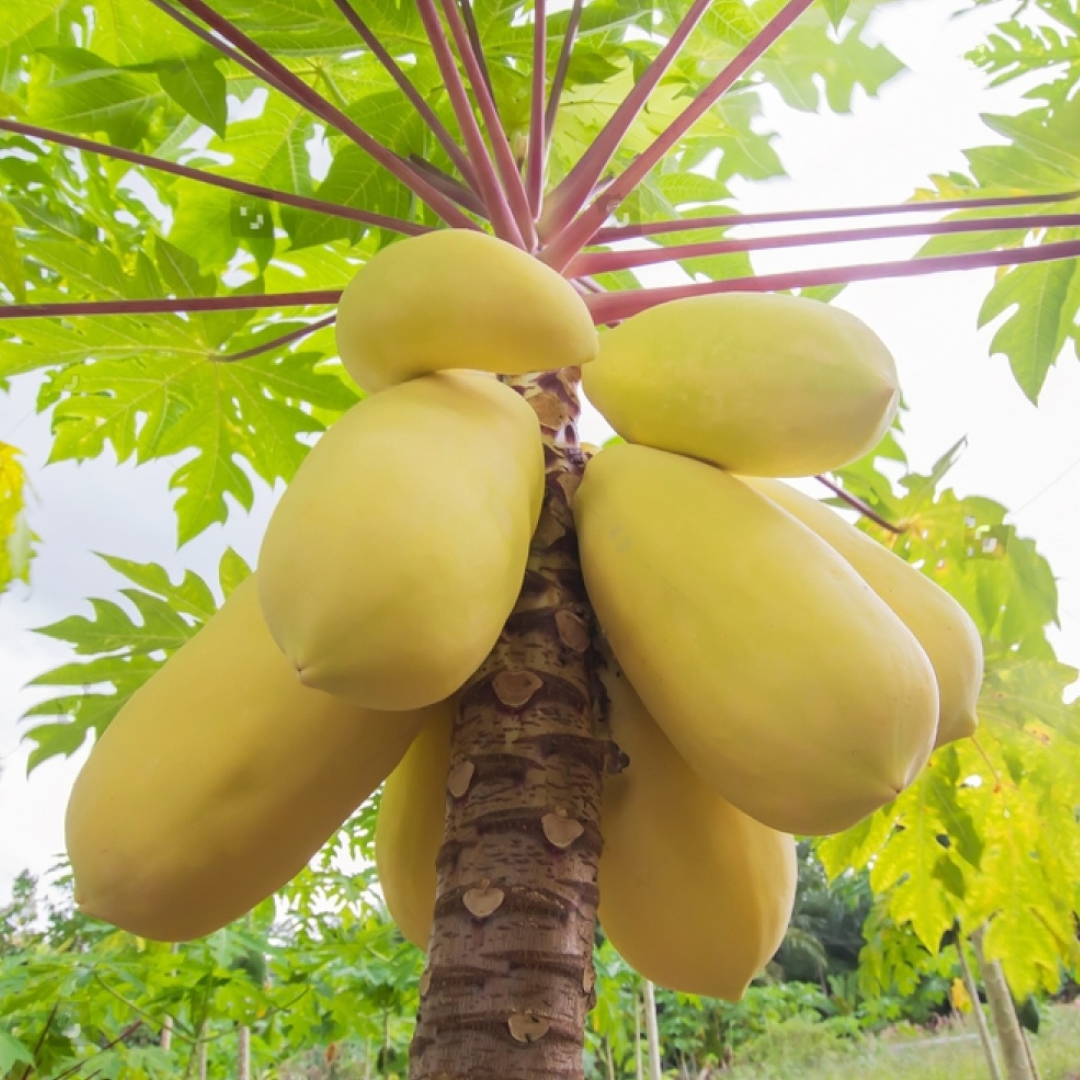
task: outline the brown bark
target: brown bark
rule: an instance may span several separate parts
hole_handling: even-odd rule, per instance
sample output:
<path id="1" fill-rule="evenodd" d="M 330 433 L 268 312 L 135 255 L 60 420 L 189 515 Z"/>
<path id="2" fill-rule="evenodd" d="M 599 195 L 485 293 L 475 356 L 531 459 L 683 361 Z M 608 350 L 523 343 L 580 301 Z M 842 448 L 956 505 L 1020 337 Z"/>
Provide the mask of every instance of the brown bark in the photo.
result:
<path id="1" fill-rule="evenodd" d="M 982 927 L 971 936 L 972 943 L 981 971 L 988 1003 L 994 1023 L 1008 1080 L 1034 1080 L 1022 1031 L 1000 961 L 986 960 L 983 948 L 986 927 Z"/>
<path id="2" fill-rule="evenodd" d="M 251 1076 L 250 1036 L 251 1032 L 247 1025 L 240 1025 L 237 1032 L 238 1045 L 237 1062 L 237 1080 L 250 1080 Z"/>
<path id="3" fill-rule="evenodd" d="M 662 1057 L 659 1036 L 654 984 L 645 978 L 644 983 L 644 1006 L 649 1065 L 649 1080 L 662 1080 Z"/>
<path id="4" fill-rule="evenodd" d="M 990 1032 L 979 996 L 976 982 L 965 954 L 963 937 L 960 938 L 957 949 L 962 976 L 972 1007 L 973 1016 L 987 1063 L 991 1080 L 1002 1080 L 1000 1064 L 992 1041 Z"/>
<path id="5" fill-rule="evenodd" d="M 597 689 L 591 613 L 584 590 L 570 505 L 585 463 L 576 439 L 576 371 L 563 371 L 512 383 L 532 404 L 541 422 L 547 466 L 546 495 L 519 600 L 489 658 L 462 689 L 453 739 L 445 834 L 437 861 L 438 885 L 428 964 L 421 981 L 421 1001 L 410 1057 L 410 1080 L 576 1080 L 581 1077 L 585 1018 L 594 1001 L 592 955 L 601 838 L 599 825 L 601 782 L 611 743 L 594 731 L 602 692 Z"/>

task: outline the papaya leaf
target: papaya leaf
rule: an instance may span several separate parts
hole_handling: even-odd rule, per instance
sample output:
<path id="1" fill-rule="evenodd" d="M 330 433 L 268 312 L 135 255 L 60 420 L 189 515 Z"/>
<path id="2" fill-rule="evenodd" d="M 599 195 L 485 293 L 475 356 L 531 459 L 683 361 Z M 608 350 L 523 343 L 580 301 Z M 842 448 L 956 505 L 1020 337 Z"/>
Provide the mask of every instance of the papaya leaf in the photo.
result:
<path id="1" fill-rule="evenodd" d="M 37 630 L 41 634 L 70 644 L 76 656 L 89 658 L 69 662 L 38 675 L 29 685 L 67 688 L 67 692 L 29 707 L 23 719 L 51 718 L 31 725 L 23 737 L 35 744 L 29 756 L 28 772 L 53 756 L 69 756 L 78 751 L 92 733 L 99 737 L 123 705 L 160 667 L 166 658 L 184 645 L 213 614 L 218 606 L 208 583 L 189 569 L 175 582 L 163 567 L 153 563 L 140 563 L 114 556 L 99 556 L 131 585 L 120 590 L 129 606 L 101 598 L 90 598 L 91 616 L 73 615 Z M 219 577 L 226 593 L 249 572 L 241 557 L 228 548 L 220 560 Z"/>
<path id="2" fill-rule="evenodd" d="M 34 1055 L 28 1046 L 10 1034 L 0 1031 L 0 1073 L 5 1075 L 12 1071 L 17 1064 L 25 1064 L 28 1068 L 34 1065 Z"/>
<path id="3" fill-rule="evenodd" d="M 898 922 L 910 923 L 918 938 L 929 951 L 935 951 L 942 936 L 956 917 L 956 897 L 949 897 L 941 888 L 938 867 L 942 856 L 938 836 L 947 833 L 947 828 L 928 796 L 928 781 L 924 775 L 896 799 L 895 818 L 897 826 L 872 866 L 870 880 L 875 892 L 889 893 L 889 913 Z"/>
<path id="4" fill-rule="evenodd" d="M 1014 309 L 996 331 L 991 344 L 991 352 L 1007 356 L 1016 381 L 1033 404 L 1037 402 L 1049 369 L 1061 352 L 1066 340 L 1073 333 L 1080 294 L 1071 289 L 1076 273 L 1075 259 L 1014 268 L 999 278 L 983 302 L 979 315 L 979 325 L 983 326 L 1010 309 Z"/>
<path id="5" fill-rule="evenodd" d="M 18 304 L 26 301 L 26 286 L 23 256 L 15 230 L 20 220 L 9 203 L 0 202 L 0 285 L 6 286 Z"/>
<path id="6" fill-rule="evenodd" d="M 833 26 L 838 28 L 849 6 L 850 0 L 825 0 L 824 7 Z"/>
<path id="7" fill-rule="evenodd" d="M 149 76 L 137 75 L 116 67 L 89 50 L 72 46 L 54 46 L 38 52 L 51 63 L 52 70 L 49 78 L 38 83 L 31 94 L 29 115 L 34 122 L 43 126 L 76 133 L 106 132 L 113 144 L 134 148 L 148 135 L 153 112 L 161 105 L 162 91 Z"/>
<path id="8" fill-rule="evenodd" d="M 225 550 L 222 556 L 219 567 L 219 584 L 226 599 L 235 588 L 247 578 L 252 572 L 250 567 L 244 559 L 230 547 Z"/>
<path id="9" fill-rule="evenodd" d="M 309 448 L 306 439 L 355 402 L 356 396 L 335 372 L 317 369 L 322 355 L 283 348 L 232 362 L 217 362 L 221 322 L 170 317 L 85 320 L 74 334 L 48 320 L 30 320 L 20 328 L 20 345 L 0 341 L 0 377 L 26 365 L 61 364 L 42 384 L 38 407 L 53 406 L 54 443 L 50 460 L 82 460 L 99 455 L 110 444 L 122 461 L 134 456 L 137 461 L 197 451 L 174 472 L 172 486 L 182 492 L 177 502 L 178 534 L 183 543 L 228 514 L 227 495 L 246 508 L 252 504 L 252 476 L 270 483 L 290 479 Z M 161 241 L 161 275 L 173 288 L 205 286 L 207 278 L 193 277 L 197 265 L 174 246 Z M 311 415 L 311 407 L 319 408 L 321 420 Z M 245 328 L 253 321 L 245 314 Z"/>
<path id="10" fill-rule="evenodd" d="M 27 484 L 24 471 L 19 460 L 20 450 L 0 441 L 0 593 L 4 592 L 14 580 L 29 582 L 29 567 L 33 553 L 32 549 L 33 537 L 26 520 L 25 503 Z"/>
<path id="11" fill-rule="evenodd" d="M 208 60 L 190 60 L 186 58 L 158 68 L 158 78 L 162 88 L 171 99 L 193 117 L 213 130 L 220 138 L 224 138 L 227 118 L 226 80 L 215 64 Z"/>

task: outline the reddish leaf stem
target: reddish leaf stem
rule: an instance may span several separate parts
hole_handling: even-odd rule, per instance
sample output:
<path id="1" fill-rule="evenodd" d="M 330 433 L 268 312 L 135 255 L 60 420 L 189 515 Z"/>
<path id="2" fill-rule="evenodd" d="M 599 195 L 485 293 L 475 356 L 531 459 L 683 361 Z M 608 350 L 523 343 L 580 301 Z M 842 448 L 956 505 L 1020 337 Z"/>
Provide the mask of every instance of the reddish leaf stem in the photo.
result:
<path id="1" fill-rule="evenodd" d="M 481 78 L 489 96 L 493 102 L 495 97 L 493 86 L 487 66 L 486 59 L 479 30 L 475 20 L 474 12 L 470 0 L 459 0 L 461 16 L 465 24 L 471 49 L 477 60 Z M 501 122 L 497 125 L 502 128 Z"/>
<path id="2" fill-rule="evenodd" d="M 382 44 L 363 19 L 352 6 L 349 0 L 333 0 L 336 6 L 412 104 L 446 152 L 465 181 L 473 190 L 477 191 L 475 171 L 462 149 L 422 96 L 416 87 Z"/>
<path id="3" fill-rule="evenodd" d="M 455 178 L 418 155 L 413 154 L 408 159 L 417 169 L 421 170 L 433 185 L 465 209 L 486 220 L 487 212 L 479 196 Z"/>
<path id="4" fill-rule="evenodd" d="M 689 37 L 714 0 L 694 0 L 663 47 L 568 174 L 548 196 L 545 215 L 540 224 L 541 235 L 546 239 L 558 235 L 588 201 L 591 192 L 651 94 L 677 57 Z"/>
<path id="5" fill-rule="evenodd" d="M 200 38 L 225 57 L 247 70 L 257 78 L 267 83 L 287 96 L 292 96 L 290 90 L 273 74 L 237 50 L 233 48 L 220 38 L 186 16 L 164 0 L 149 0 L 152 4 L 187 30 Z"/>
<path id="6" fill-rule="evenodd" d="M 220 355 L 211 355 L 210 359 L 217 363 L 231 363 L 245 360 L 292 343 L 310 335 L 334 323 L 337 317 L 335 313 L 253 347 L 242 351 Z"/>
<path id="7" fill-rule="evenodd" d="M 566 272 L 569 277 L 630 269 L 655 264 L 731 253 L 828 244 L 843 242 L 878 240 L 927 235 L 1080 226 L 1080 214 L 1043 214 L 1027 216 L 995 218 L 834 230 L 801 234 L 792 234 L 744 239 L 734 239 L 634 250 L 626 250 L 582 253 L 572 261 Z"/>
<path id="8" fill-rule="evenodd" d="M 21 1075 L 20 1080 L 26 1080 L 34 1070 L 36 1066 L 36 1059 L 43 1045 L 49 1031 L 57 1015 L 60 1002 L 56 1001 L 51 1009 L 32 1052 L 32 1060 L 26 1064 L 26 1066 Z"/>
<path id="9" fill-rule="evenodd" d="M 574 43 L 583 12 L 583 0 L 573 0 L 568 22 L 552 82 L 545 114 L 545 156 L 549 150 L 561 97 L 565 84 Z"/>
<path id="10" fill-rule="evenodd" d="M 1053 194 L 929 200 L 895 204 L 883 204 L 859 207 L 804 209 L 669 220 L 609 227 L 598 230 L 591 242 L 599 244 L 670 233 L 757 224 L 767 224 L 803 220 L 817 220 L 880 215 L 1044 204 L 1069 201 L 1080 198 L 1080 190 Z"/>
<path id="11" fill-rule="evenodd" d="M 458 52 L 464 66 L 484 123 L 496 166 L 502 181 L 502 189 L 527 250 L 536 250 L 536 239 L 534 221 L 529 205 L 523 181 L 497 110 L 481 58 L 484 53 L 475 51 L 480 42 L 473 43 L 454 0 L 441 0 L 441 4 Z"/>
<path id="12" fill-rule="evenodd" d="M 94 315 L 129 315 L 242 310 L 264 308 L 338 304 L 342 289 L 331 289 L 302 292 L 288 292 L 268 294 L 244 294 L 221 297 L 164 298 L 139 300 L 82 301 L 0 305 L 0 319 Z"/>
<path id="13" fill-rule="evenodd" d="M 455 227 L 477 229 L 474 222 L 436 189 L 413 167 L 399 155 L 385 147 L 342 112 L 295 75 L 274 57 L 201 0 L 176 0 L 179 4 L 200 18 L 223 37 L 277 79 L 289 96 L 349 138 L 425 203 L 446 223 Z"/>
<path id="14" fill-rule="evenodd" d="M 463 137 L 470 160 L 474 167 L 480 192 L 495 234 L 518 247 L 524 247 L 524 241 L 497 176 L 444 30 L 435 7 L 435 0 L 416 0 L 417 6 Z"/>
<path id="15" fill-rule="evenodd" d="M 815 0 L 789 0 L 784 6 L 663 132 L 629 164 L 626 170 L 572 222 L 556 236 L 540 257 L 552 267 L 561 271 L 582 248 L 590 242 L 607 217 L 637 186 L 658 162 L 783 33 Z"/>
<path id="16" fill-rule="evenodd" d="M 116 159 L 265 200 L 387 229 L 405 235 L 417 235 L 431 231 L 429 227 L 417 223 L 280 191 L 196 169 L 188 166 L 117 147 L 15 121 L 0 118 L 0 129 Z"/>
<path id="17" fill-rule="evenodd" d="M 143 1026 L 145 1022 L 141 1019 L 131 1023 L 117 1036 L 103 1045 L 97 1050 L 96 1054 L 104 1053 L 119 1043 L 124 1042 Z M 52 1080 L 66 1080 L 82 1069 L 88 1063 L 84 1060 L 76 1063 L 65 1070 L 54 1075 Z M 86 1077 L 86 1080 L 90 1080 L 101 1073 L 101 1069 L 97 1069 Z"/>
<path id="18" fill-rule="evenodd" d="M 863 501 L 846 491 L 839 485 L 824 475 L 818 475 L 814 477 L 838 497 L 862 515 L 893 534 L 901 535 L 907 530 L 907 526 L 898 526 L 888 521 L 874 511 Z"/>
<path id="19" fill-rule="evenodd" d="M 872 264 L 860 264 L 702 282 L 604 294 L 589 298 L 587 302 L 595 322 L 599 325 L 622 320 L 656 305 L 678 299 L 728 292 L 766 292 L 851 283 L 857 281 L 916 276 L 997 266 L 1008 266 L 1080 257 L 1080 240 L 1042 244 L 1036 246 L 948 256 L 936 256 Z"/>
<path id="20" fill-rule="evenodd" d="M 546 0 L 534 0 L 533 70 L 532 76 L 526 181 L 526 191 L 530 213 L 534 222 L 539 215 L 542 204 L 546 145 L 545 120 L 546 58 Z"/>

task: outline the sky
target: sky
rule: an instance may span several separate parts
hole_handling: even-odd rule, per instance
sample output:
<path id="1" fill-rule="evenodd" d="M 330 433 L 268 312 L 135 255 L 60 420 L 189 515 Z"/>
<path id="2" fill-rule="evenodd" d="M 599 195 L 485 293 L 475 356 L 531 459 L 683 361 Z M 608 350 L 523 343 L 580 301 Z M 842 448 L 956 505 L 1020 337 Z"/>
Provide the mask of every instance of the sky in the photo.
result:
<path id="1" fill-rule="evenodd" d="M 82 465 L 45 465 L 49 444 L 48 419 L 34 413 L 34 388 L 24 379 L 0 400 L 0 439 L 22 447 L 33 490 L 31 525 L 42 539 L 30 589 L 18 586 L 0 598 L 0 903 L 4 904 L 13 876 L 25 867 L 40 875 L 52 865 L 63 848 L 62 822 L 65 802 L 81 759 L 48 762 L 25 779 L 27 745 L 20 742 L 19 715 L 45 692 L 21 688 L 33 675 L 72 659 L 67 647 L 28 631 L 82 610 L 88 596 L 114 597 L 122 582 L 94 553 L 162 563 L 175 574 L 189 567 L 213 582 L 219 553 L 229 543 L 252 562 L 277 494 L 258 484 L 254 510 L 235 514 L 178 551 L 167 483 L 175 462 L 117 466 L 108 456 Z M 853 285 L 836 301 L 872 326 L 894 353 L 908 405 L 905 444 L 914 467 L 924 470 L 962 436 L 969 442 L 949 481 L 960 493 L 988 495 L 1013 509 L 1008 520 L 1037 541 L 1059 577 L 1061 628 L 1054 640 L 1062 660 L 1080 667 L 1080 441 L 1074 423 L 1080 412 L 1080 364 L 1067 357 L 1052 371 L 1037 410 L 1020 393 L 1003 358 L 988 356 L 992 328 L 976 331 L 977 311 L 992 280 L 992 271 Z M 875 15 L 873 30 L 912 69 L 888 85 L 877 101 L 857 95 L 854 117 L 807 116 L 771 100 L 766 119 L 783 135 L 776 145 L 791 179 L 740 188 L 740 209 L 749 210 L 903 202 L 929 173 L 964 168 L 960 148 L 1000 141 L 977 119 L 980 112 L 1016 112 L 1020 104 L 1013 88 L 988 93 L 960 58 L 989 22 L 986 16 L 948 21 L 949 2 L 914 0 Z M 914 253 L 916 243 L 832 248 L 827 259 L 838 264 Z M 823 248 L 804 253 L 774 252 L 754 258 L 759 273 L 823 263 Z M 589 413 L 583 437 L 596 443 L 606 437 L 602 420 Z"/>

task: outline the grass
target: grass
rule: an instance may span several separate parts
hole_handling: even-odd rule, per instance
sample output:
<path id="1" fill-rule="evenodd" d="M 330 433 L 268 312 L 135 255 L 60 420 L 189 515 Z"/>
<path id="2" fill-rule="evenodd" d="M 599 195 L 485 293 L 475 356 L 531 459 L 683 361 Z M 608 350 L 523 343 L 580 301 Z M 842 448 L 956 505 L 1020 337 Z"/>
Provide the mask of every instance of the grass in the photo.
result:
<path id="1" fill-rule="evenodd" d="M 723 1074 L 725 1080 L 931 1080 L 986 1080 L 990 1075 L 973 1022 L 968 1018 L 964 1024 L 951 1023 L 932 1036 L 919 1029 L 904 1029 L 856 1040 L 836 1035 L 820 1024 L 792 1021 L 778 1025 L 740 1051 L 732 1068 Z M 1028 1036 L 1042 1080 L 1080 1080 L 1080 1006 L 1043 1007 L 1039 1034 Z"/>

